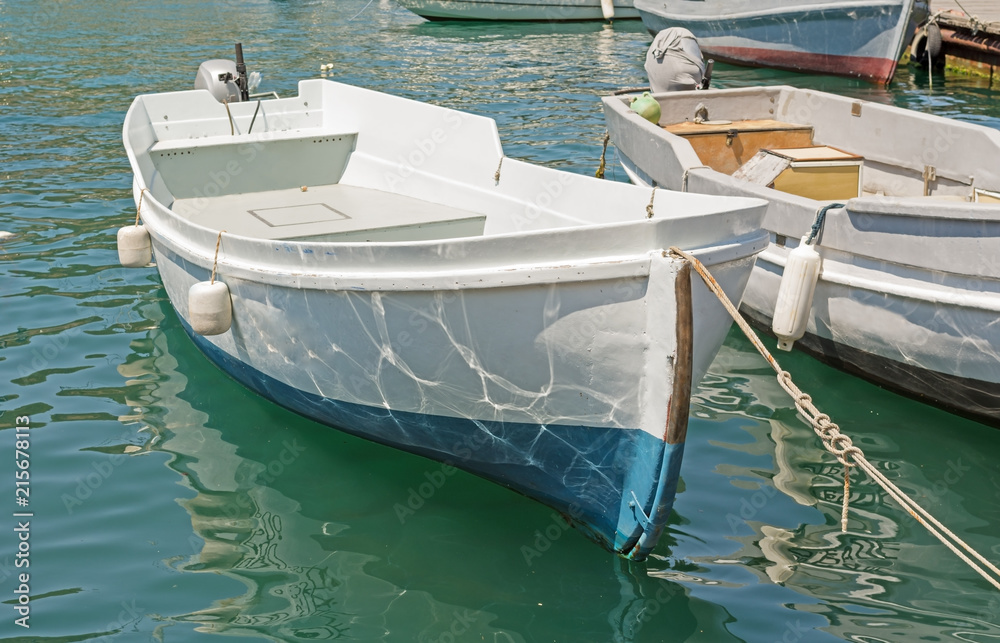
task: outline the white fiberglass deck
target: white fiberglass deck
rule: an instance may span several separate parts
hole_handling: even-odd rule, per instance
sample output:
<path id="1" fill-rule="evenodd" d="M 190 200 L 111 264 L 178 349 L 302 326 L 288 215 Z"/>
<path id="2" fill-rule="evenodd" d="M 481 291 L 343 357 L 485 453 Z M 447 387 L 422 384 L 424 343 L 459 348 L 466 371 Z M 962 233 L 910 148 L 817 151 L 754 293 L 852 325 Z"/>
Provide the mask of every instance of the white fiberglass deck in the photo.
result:
<path id="1" fill-rule="evenodd" d="M 373 189 L 340 184 L 310 187 L 208 197 L 183 198 L 173 201 L 172 210 L 183 217 L 204 226 L 247 237 L 281 240 L 309 239 L 319 241 L 366 242 L 414 241 L 483 235 L 486 215 Z"/>

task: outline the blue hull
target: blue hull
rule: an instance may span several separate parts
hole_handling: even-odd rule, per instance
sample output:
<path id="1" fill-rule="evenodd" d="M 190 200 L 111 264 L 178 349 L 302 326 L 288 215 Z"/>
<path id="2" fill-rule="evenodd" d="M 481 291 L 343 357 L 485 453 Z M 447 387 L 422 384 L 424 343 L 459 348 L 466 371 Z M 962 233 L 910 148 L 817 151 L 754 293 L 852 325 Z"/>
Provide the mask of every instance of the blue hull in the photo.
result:
<path id="1" fill-rule="evenodd" d="M 722 61 L 783 69 L 859 77 L 879 83 L 886 83 L 892 78 L 899 58 L 922 11 L 913 11 L 911 3 L 902 0 L 896 3 L 873 3 L 868 6 L 793 5 L 763 9 L 730 2 L 720 2 L 715 5 L 717 13 L 700 15 L 689 12 L 683 4 L 676 2 L 663 4 L 639 3 L 640 14 L 647 29 L 654 34 L 668 27 L 684 27 L 695 35 L 704 54 Z"/>
<path id="2" fill-rule="evenodd" d="M 358 436 L 454 466 L 520 492 L 557 510 L 569 523 L 603 547 L 634 560 L 644 560 L 655 545 L 669 516 L 675 495 L 683 453 L 683 443 L 668 444 L 643 431 L 578 426 L 550 425 L 487 421 L 404 412 L 332 400 L 296 389 L 235 359 L 181 323 L 201 351 L 228 375 L 263 397 L 311 419 Z"/>

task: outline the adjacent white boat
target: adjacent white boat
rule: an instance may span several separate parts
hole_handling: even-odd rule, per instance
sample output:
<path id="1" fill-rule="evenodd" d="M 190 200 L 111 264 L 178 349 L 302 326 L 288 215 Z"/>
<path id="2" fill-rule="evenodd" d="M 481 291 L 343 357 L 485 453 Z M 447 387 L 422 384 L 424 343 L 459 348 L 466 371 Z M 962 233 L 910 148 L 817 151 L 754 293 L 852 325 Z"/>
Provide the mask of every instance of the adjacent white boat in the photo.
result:
<path id="1" fill-rule="evenodd" d="M 853 76 L 884 84 L 891 79 L 904 49 L 911 41 L 916 25 L 928 16 L 928 0 L 756 0 L 752 3 L 741 0 L 635 0 L 635 6 L 648 30 L 654 34 L 667 27 L 685 27 L 694 34 L 705 54 L 721 61 L 783 69 Z"/>
<path id="2" fill-rule="evenodd" d="M 730 319 L 685 263 L 665 252 L 671 245 L 687 249 L 707 263 L 731 297 L 740 300 L 755 257 L 766 245 L 762 201 L 656 191 L 649 217 L 651 190 L 567 173 L 504 158 L 494 121 L 325 80 L 306 80 L 295 97 L 223 104 L 205 89 L 138 96 L 124 119 L 124 143 L 134 175 L 134 192 L 168 297 L 197 346 L 223 370 L 261 395 L 322 423 L 471 471 L 553 506 L 590 537 L 622 555 L 642 560 L 655 544 L 670 512 L 684 443 L 690 387 L 701 378 L 730 327 Z M 191 287 L 211 280 L 226 285 L 232 321 L 204 336 L 193 329 L 206 314 Z"/>
<path id="3" fill-rule="evenodd" d="M 430 20 L 453 20 L 457 19 L 472 20 L 522 21 L 575 21 L 639 19 L 639 12 L 634 8 L 632 0 L 410 0 L 397 0 L 401 5 L 420 16 Z"/>
<path id="4" fill-rule="evenodd" d="M 759 196 L 770 200 L 765 226 L 770 232 L 770 246 L 759 256 L 741 310 L 762 327 L 771 328 L 781 279 L 791 250 L 816 229 L 813 241 L 823 263 L 812 301 L 804 300 L 805 336 L 795 344 L 827 362 L 889 388 L 990 424 L 1000 423 L 1000 130 L 882 105 L 788 86 L 658 94 L 660 125 L 651 124 L 629 110 L 624 96 L 603 99 L 607 125 L 627 173 L 637 183 L 713 195 Z M 843 203 L 818 221 L 818 211 L 836 202 Z"/>

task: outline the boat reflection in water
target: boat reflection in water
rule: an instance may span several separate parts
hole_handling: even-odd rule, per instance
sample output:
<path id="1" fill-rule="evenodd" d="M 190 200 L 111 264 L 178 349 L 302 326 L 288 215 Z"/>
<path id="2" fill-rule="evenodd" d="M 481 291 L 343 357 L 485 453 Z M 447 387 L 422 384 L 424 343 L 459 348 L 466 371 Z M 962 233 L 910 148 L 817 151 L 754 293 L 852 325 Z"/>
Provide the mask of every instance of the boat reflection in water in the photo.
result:
<path id="1" fill-rule="evenodd" d="M 703 382 L 692 408 L 692 417 L 711 421 L 717 428 L 711 443 L 705 440 L 689 449 L 689 459 L 711 459 L 722 463 L 715 469 L 730 491 L 728 503 L 690 533 L 706 537 L 700 547 L 712 553 L 690 557 L 709 568 L 738 563 L 754 573 L 761 584 L 779 583 L 803 595 L 794 608 L 820 615 L 829 622 L 820 628 L 846 640 L 887 641 L 912 640 L 992 640 L 1000 635 L 1000 602 L 992 590 L 859 471 L 852 474 L 848 533 L 839 530 L 844 471 L 801 418 L 764 361 L 734 330 Z M 808 379 L 795 379 L 864 451 L 870 461 L 961 537 L 992 559 L 996 557 L 995 525 L 1000 521 L 1000 476 L 989 446 L 1000 447 L 994 430 L 883 392 L 864 382 L 824 367 L 811 367 L 807 356 L 787 355 L 781 364 L 793 374 L 804 373 Z M 856 400 L 884 400 L 882 409 L 860 408 Z M 684 514 L 688 506 L 681 493 L 676 510 Z M 700 480 L 702 494 L 710 492 L 711 481 Z M 955 430 L 944 437 L 939 430 L 945 423 Z M 692 430 L 691 435 L 704 435 L 712 431 Z"/>
<path id="2" fill-rule="evenodd" d="M 464 472 L 442 473 L 441 465 L 317 426 L 247 392 L 205 363 L 164 301 L 143 313 L 159 327 L 119 370 L 131 383 L 146 382 L 146 393 L 128 404 L 151 409 L 144 418 L 160 437 L 153 448 L 173 455 L 170 466 L 193 492 L 179 501 L 191 516 L 192 532 L 187 548 L 181 543 L 166 563 L 180 572 L 217 574 L 240 582 L 243 594 L 207 598 L 205 607 L 163 617 L 164 627 L 194 625 L 198 631 L 288 641 L 349 637 L 357 640 L 442 641 L 461 629 L 459 640 L 524 641 L 569 634 L 578 640 L 647 641 L 668 630 L 679 641 L 701 632 L 714 641 L 750 640 L 758 619 L 785 620 L 807 632 L 890 641 L 969 634 L 968 641 L 1000 635 L 994 616 L 1000 607 L 986 586 L 861 476 L 853 475 L 849 533 L 838 530 L 843 471 L 798 417 L 766 364 L 734 330 L 694 398 L 689 462 L 670 526 L 645 566 L 609 557 L 544 507 Z M 810 358 L 793 353 L 782 359 L 807 391 L 822 388 L 817 400 L 879 467 L 972 544 L 987 551 L 994 542 L 989 525 L 1000 521 L 1000 474 L 989 461 L 996 432 L 968 421 L 953 438 L 932 435 L 941 421 L 965 422 L 919 404 L 876 392 L 867 383 L 815 364 Z M 888 401 L 884 416 L 851 405 L 857 399 Z M 417 491 L 440 473 L 448 480 L 430 493 Z"/>
<path id="3" fill-rule="evenodd" d="M 205 607 L 162 617 L 163 628 L 193 626 L 199 632 L 292 641 L 340 638 L 377 641 L 483 640 L 503 643 L 533 640 L 532 628 L 545 631 L 549 621 L 531 624 L 543 604 L 585 640 L 633 640 L 644 628 L 694 632 L 699 625 L 684 584 L 647 576 L 641 566 L 630 565 L 596 547 L 547 508 L 476 477 L 415 456 L 387 449 L 307 421 L 249 393 L 207 363 L 189 340 L 165 300 L 143 312 L 157 327 L 118 370 L 132 384 L 145 383 L 145 392 L 127 403 L 148 410 L 143 418 L 158 437 L 153 448 L 172 455 L 169 465 L 192 492 L 177 500 L 191 516 L 192 535 L 164 562 L 181 573 L 222 575 L 246 586 L 243 594 L 211 599 Z M 429 493 L 423 485 L 441 475 L 446 481 Z M 654 602 L 669 597 L 669 609 Z"/>

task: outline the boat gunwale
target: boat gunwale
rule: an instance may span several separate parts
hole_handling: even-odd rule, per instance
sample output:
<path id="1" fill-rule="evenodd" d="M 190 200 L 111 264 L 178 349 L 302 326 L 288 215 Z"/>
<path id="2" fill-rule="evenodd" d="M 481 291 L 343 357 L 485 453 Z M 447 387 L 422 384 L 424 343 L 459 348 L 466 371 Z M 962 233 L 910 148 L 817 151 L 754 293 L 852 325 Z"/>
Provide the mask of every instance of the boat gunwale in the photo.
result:
<path id="1" fill-rule="evenodd" d="M 217 263 L 219 274 L 263 283 L 286 284 L 290 279 L 299 282 L 298 287 L 306 289 L 365 290 L 460 290 L 616 279 L 648 277 L 650 258 L 664 252 L 665 248 L 652 246 L 626 254 L 606 254 L 565 258 L 555 261 L 531 261 L 461 265 L 442 265 L 415 271 L 404 262 L 387 270 L 375 271 L 370 268 L 374 253 L 369 252 L 362 272 L 353 267 L 346 269 L 332 262 L 326 265 L 307 264 L 310 258 L 324 257 L 316 249 L 342 249 L 349 244 L 354 250 L 373 251 L 375 243 L 289 242 L 226 235 L 219 256 L 213 261 L 214 242 L 219 231 L 198 226 L 203 231 L 209 233 L 213 242 L 194 248 L 184 237 L 167 233 L 153 222 L 149 228 L 155 242 L 162 244 L 172 253 L 208 270 Z M 768 233 L 762 229 L 752 233 L 730 236 L 723 242 L 693 248 L 689 251 L 709 265 L 743 259 L 758 253 L 768 245 Z M 249 241 L 250 246 L 268 250 L 284 249 L 303 265 L 295 267 L 248 260 L 246 253 L 233 252 L 225 248 L 225 241 Z M 358 264 L 358 257 L 344 261 L 349 264 Z M 430 242 L 429 250 L 440 246 L 440 242 Z M 402 250 L 406 243 L 393 243 Z"/>

